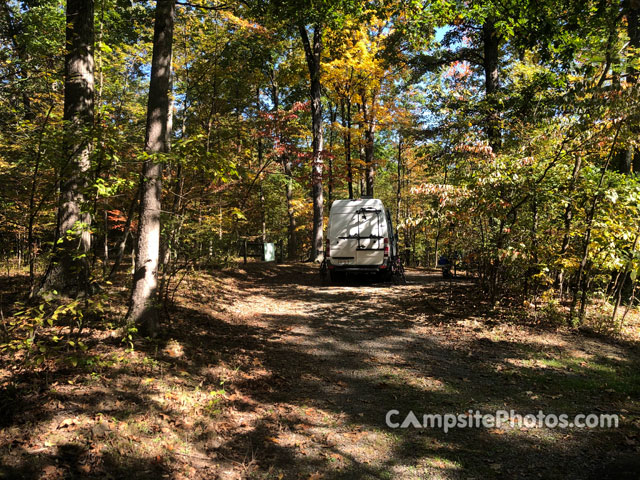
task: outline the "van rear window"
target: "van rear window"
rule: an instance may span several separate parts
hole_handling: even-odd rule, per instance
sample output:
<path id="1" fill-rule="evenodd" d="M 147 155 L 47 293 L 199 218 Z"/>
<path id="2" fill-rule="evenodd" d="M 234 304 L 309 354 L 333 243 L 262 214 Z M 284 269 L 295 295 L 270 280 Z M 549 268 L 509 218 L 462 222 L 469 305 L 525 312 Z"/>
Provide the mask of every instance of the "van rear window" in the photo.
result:
<path id="1" fill-rule="evenodd" d="M 377 211 L 352 211 L 347 213 L 331 212 L 329 237 L 333 239 L 344 238 L 352 238 L 363 237 L 367 238 L 383 236 L 385 224 L 384 217 Z"/>

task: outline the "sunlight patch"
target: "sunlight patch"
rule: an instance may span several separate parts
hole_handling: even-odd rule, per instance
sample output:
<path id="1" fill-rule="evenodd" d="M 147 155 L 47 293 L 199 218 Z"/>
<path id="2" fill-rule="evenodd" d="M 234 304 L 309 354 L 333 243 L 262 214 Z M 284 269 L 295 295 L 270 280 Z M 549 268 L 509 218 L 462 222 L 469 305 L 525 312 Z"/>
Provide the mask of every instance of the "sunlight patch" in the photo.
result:
<path id="1" fill-rule="evenodd" d="M 163 350 L 163 353 L 173 358 L 180 358 L 184 356 L 184 348 L 177 340 L 171 339 L 167 344 Z"/>

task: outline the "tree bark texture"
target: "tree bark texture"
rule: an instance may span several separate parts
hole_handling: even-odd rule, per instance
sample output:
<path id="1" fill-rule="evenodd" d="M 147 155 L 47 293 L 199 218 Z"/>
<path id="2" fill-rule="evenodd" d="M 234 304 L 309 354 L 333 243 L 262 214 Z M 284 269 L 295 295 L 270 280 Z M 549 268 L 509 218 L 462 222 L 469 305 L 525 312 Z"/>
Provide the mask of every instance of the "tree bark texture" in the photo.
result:
<path id="1" fill-rule="evenodd" d="M 91 238 L 89 227 L 91 218 L 85 207 L 85 191 L 87 187 L 92 145 L 91 138 L 94 116 L 94 0 L 68 0 L 66 10 L 66 40 L 64 102 L 64 113 L 63 162 L 60 174 L 60 194 L 58 212 L 57 241 L 54 255 L 41 284 L 38 294 L 54 290 L 70 294 L 78 294 L 88 289 L 89 273 L 86 255 L 90 248 Z"/>
<path id="2" fill-rule="evenodd" d="M 175 0 L 158 0 L 156 8 L 151 73 L 147 111 L 145 150 L 150 156 L 144 160 L 141 185 L 141 198 L 134 277 L 129 310 L 127 316 L 127 323 L 137 325 L 144 333 L 155 336 L 159 324 L 157 302 L 157 288 L 161 217 L 162 161 L 155 155 L 168 152 L 169 146 L 170 112 L 169 114 L 172 46 L 175 10 Z"/>
<path id="3" fill-rule="evenodd" d="M 485 74 L 485 91 L 487 103 L 489 110 L 487 121 L 487 133 L 489 144 L 495 152 L 500 148 L 501 138 L 499 123 L 499 117 L 497 113 L 497 107 L 494 96 L 499 86 L 499 74 L 498 70 L 499 56 L 499 40 L 494 18 L 488 17 L 483 26 L 482 36 L 483 40 L 483 66 Z"/>
<path id="4" fill-rule="evenodd" d="M 312 174 L 313 226 L 311 244 L 311 261 L 318 261 L 323 251 L 323 184 L 322 180 L 323 168 L 323 129 L 320 74 L 322 46 L 322 25 L 314 25 L 312 41 L 310 41 L 305 25 L 300 24 L 299 29 L 303 44 L 310 77 L 310 90 L 312 125 Z"/>

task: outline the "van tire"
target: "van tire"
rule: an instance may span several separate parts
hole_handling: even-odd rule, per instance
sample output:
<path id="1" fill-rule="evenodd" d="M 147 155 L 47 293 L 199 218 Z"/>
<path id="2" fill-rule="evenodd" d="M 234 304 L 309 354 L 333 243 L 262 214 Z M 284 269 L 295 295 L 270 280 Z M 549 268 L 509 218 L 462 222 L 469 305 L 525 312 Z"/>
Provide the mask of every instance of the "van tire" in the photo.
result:
<path id="1" fill-rule="evenodd" d="M 345 281 L 346 276 L 345 272 L 335 272 L 337 271 L 330 270 L 330 274 L 329 272 L 330 278 L 332 283 L 340 283 Z"/>
<path id="2" fill-rule="evenodd" d="M 378 272 L 377 276 L 380 282 L 390 282 L 392 278 L 392 271 L 390 270 L 383 270 Z"/>

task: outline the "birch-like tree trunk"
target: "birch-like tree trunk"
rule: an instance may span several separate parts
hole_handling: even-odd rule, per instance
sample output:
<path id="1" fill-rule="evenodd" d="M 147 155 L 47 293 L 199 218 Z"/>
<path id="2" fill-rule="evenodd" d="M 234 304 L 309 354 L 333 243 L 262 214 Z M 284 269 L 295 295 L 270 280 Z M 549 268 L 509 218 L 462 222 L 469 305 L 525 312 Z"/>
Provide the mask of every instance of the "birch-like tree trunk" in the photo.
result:
<path id="1" fill-rule="evenodd" d="M 152 60 L 147 113 L 145 149 L 149 156 L 144 162 L 141 183 L 141 198 L 135 266 L 132 291 L 127 319 L 129 325 L 136 325 L 145 333 L 152 336 L 156 334 L 159 323 L 157 303 L 157 291 L 161 218 L 162 160 L 158 155 L 169 151 L 170 115 L 170 87 L 172 46 L 175 10 L 175 0 L 158 0 L 156 8 Z"/>

